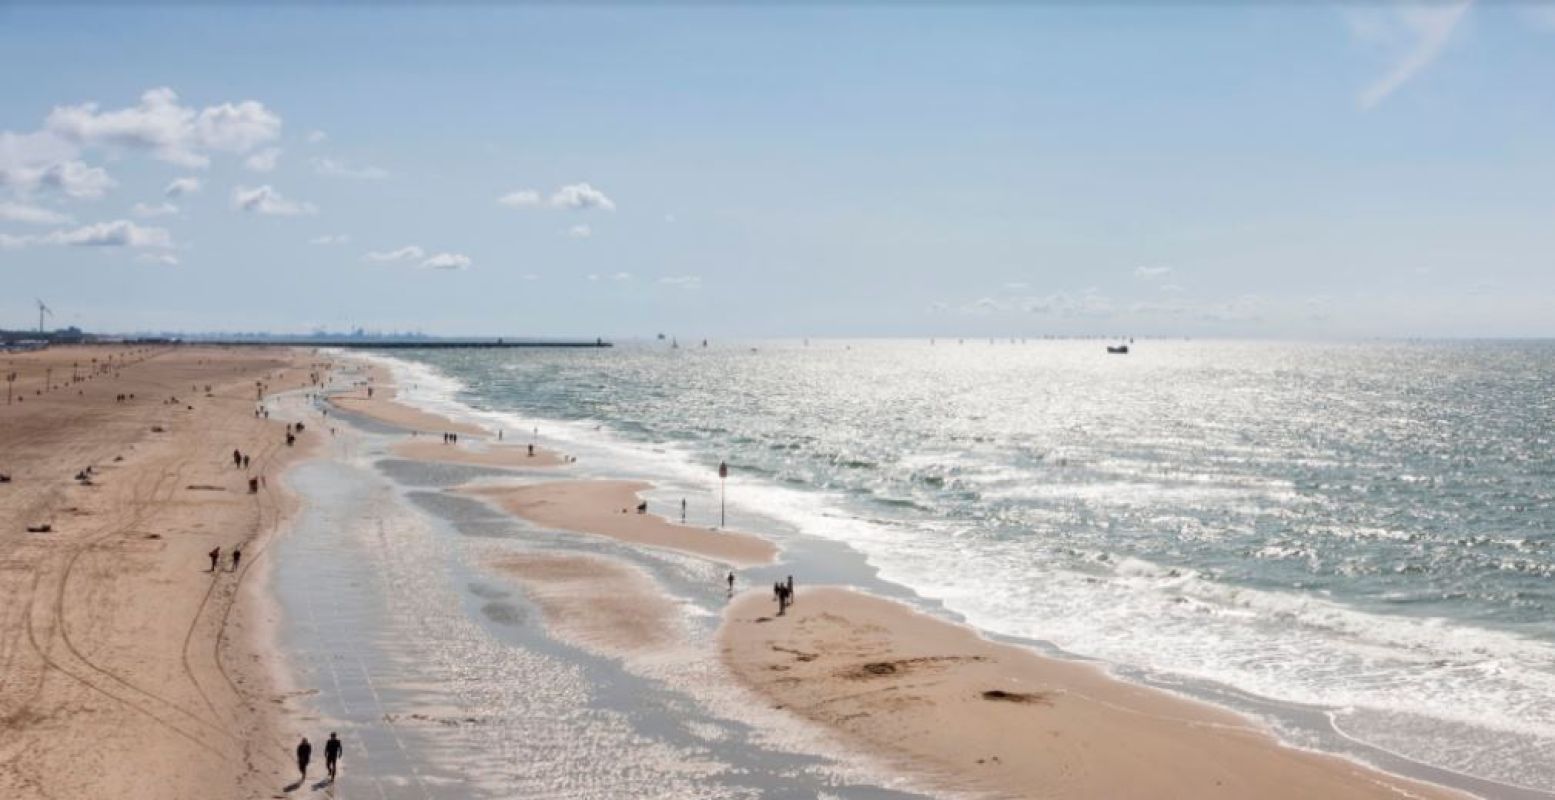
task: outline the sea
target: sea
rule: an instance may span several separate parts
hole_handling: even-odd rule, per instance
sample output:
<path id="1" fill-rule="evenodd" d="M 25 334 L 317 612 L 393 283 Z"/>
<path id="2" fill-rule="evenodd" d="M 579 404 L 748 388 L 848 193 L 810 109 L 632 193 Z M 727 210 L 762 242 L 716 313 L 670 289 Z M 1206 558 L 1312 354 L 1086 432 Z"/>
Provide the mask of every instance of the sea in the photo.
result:
<path id="1" fill-rule="evenodd" d="M 787 548 L 822 539 L 856 554 L 898 593 L 993 636 L 1105 665 L 1118 676 L 1209 699 L 1261 717 L 1291 743 L 1474 778 L 1513 790 L 1555 791 L 1555 341 L 1293 343 L 1252 341 L 1139 340 L 1127 355 L 1109 354 L 1099 340 L 944 339 L 626 342 L 611 348 L 395 351 L 376 356 L 395 365 L 407 401 L 493 424 L 513 443 L 530 441 L 580 454 L 593 469 L 654 476 L 656 510 L 686 497 L 693 517 L 770 535 Z"/>

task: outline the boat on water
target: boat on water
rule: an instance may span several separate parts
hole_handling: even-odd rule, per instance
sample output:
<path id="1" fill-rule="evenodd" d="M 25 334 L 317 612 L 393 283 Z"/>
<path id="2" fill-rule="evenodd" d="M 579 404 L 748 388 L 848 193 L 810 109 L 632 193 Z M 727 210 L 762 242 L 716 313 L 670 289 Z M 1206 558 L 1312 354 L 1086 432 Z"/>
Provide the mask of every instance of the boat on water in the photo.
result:
<path id="1" fill-rule="evenodd" d="M 1111 346 L 1107 346 L 1107 352 L 1110 354 L 1129 354 L 1129 346 L 1125 344 L 1126 345 Z"/>

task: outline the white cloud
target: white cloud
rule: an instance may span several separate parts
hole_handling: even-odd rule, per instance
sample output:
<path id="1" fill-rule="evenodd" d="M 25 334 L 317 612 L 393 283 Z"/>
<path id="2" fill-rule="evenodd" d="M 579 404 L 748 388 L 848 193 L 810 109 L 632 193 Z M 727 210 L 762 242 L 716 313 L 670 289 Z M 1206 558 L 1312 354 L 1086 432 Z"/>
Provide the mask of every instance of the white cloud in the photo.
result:
<path id="1" fill-rule="evenodd" d="M 372 262 L 390 262 L 406 260 L 415 260 L 425 258 L 426 253 L 421 247 L 414 245 L 408 245 L 395 250 L 368 252 L 363 259 Z"/>
<path id="2" fill-rule="evenodd" d="M 659 278 L 659 283 L 689 289 L 696 289 L 701 287 L 701 280 L 700 276 L 690 275 L 683 275 L 679 276 L 667 276 Z"/>
<path id="3" fill-rule="evenodd" d="M 201 191 L 202 183 L 201 178 L 190 176 L 175 179 L 168 184 L 164 190 L 165 197 L 176 197 Z"/>
<path id="4" fill-rule="evenodd" d="M 543 200 L 539 191 L 532 189 L 518 189 L 501 196 L 496 200 L 501 204 L 516 208 L 535 208 L 546 207 L 559 210 L 584 210 L 597 209 L 609 211 L 615 210 L 615 203 L 606 195 L 585 182 L 561 186 L 547 198 Z"/>
<path id="5" fill-rule="evenodd" d="M 529 208 L 538 207 L 542 204 L 539 192 L 534 190 L 516 190 L 498 198 L 497 202 L 501 204 L 516 208 Z"/>
<path id="6" fill-rule="evenodd" d="M 72 197 L 85 198 L 100 198 L 107 190 L 118 184 L 102 168 L 89 166 L 80 161 L 69 161 L 49 166 L 41 173 L 40 180 L 41 185 L 52 188 Z"/>
<path id="7" fill-rule="evenodd" d="M 146 253 L 137 256 L 136 261 L 143 263 L 149 263 L 167 266 L 175 266 L 180 263 L 178 257 L 169 253 Z"/>
<path id="8" fill-rule="evenodd" d="M 0 201 L 0 221 L 47 225 L 55 225 L 66 224 L 72 221 L 71 216 L 46 208 L 22 203 L 7 201 Z"/>
<path id="9" fill-rule="evenodd" d="M 427 258 L 419 265 L 425 269 L 450 270 L 461 270 L 469 267 L 472 262 L 470 258 L 462 254 L 450 253 L 438 253 Z"/>
<path id="10" fill-rule="evenodd" d="M 258 172 L 271 172 L 277 167 L 279 157 L 282 152 L 280 148 L 270 147 L 254 153 L 245 160 L 244 164 L 247 169 Z"/>
<path id="11" fill-rule="evenodd" d="M 1414 3 L 1353 10 L 1347 16 L 1352 36 L 1365 43 L 1391 51 L 1395 60 L 1390 69 L 1359 93 L 1357 100 L 1362 109 L 1373 108 L 1433 63 L 1440 55 L 1457 27 L 1473 4 L 1473 0 L 1457 0 L 1447 3 Z"/>
<path id="12" fill-rule="evenodd" d="M 172 236 L 166 229 L 140 226 L 128 220 L 117 220 L 109 222 L 95 223 L 72 229 L 58 229 L 45 234 L 14 236 L 1 234 L 0 245 L 10 249 L 34 245 L 50 245 L 100 247 L 163 248 L 173 248 Z"/>
<path id="13" fill-rule="evenodd" d="M 347 244 L 351 241 L 351 237 L 347 234 L 326 234 L 309 239 L 309 243 L 315 245 L 338 245 Z"/>
<path id="14" fill-rule="evenodd" d="M 312 159 L 312 164 L 317 174 L 334 177 L 341 177 L 368 180 L 380 180 L 388 177 L 389 173 L 380 167 L 372 166 L 353 167 L 334 159 L 319 157 Z"/>
<path id="15" fill-rule="evenodd" d="M 8 187 L 27 193 L 42 188 L 56 190 L 75 198 L 98 198 L 117 183 L 102 168 L 90 166 L 76 158 L 77 152 L 73 146 L 45 132 L 18 134 L 8 131 L 0 131 L 0 187 Z"/>
<path id="16" fill-rule="evenodd" d="M 1135 277 L 1147 280 L 1152 280 L 1163 277 L 1172 273 L 1173 268 L 1165 266 L 1140 266 L 1134 270 Z"/>
<path id="17" fill-rule="evenodd" d="M 317 208 L 311 203 L 288 200 L 270 186 L 264 185 L 253 188 L 239 186 L 234 189 L 232 195 L 232 203 L 234 208 L 249 212 L 267 215 L 287 216 L 317 213 Z"/>
<path id="18" fill-rule="evenodd" d="M 162 216 L 174 215 L 178 213 L 178 208 L 172 204 L 165 202 L 154 206 L 144 203 L 136 203 L 132 208 L 132 213 L 137 216 L 146 218 Z"/>
<path id="19" fill-rule="evenodd" d="M 622 281 L 630 280 L 632 278 L 632 274 L 628 272 L 618 272 L 611 276 L 613 280 Z"/>
<path id="20" fill-rule="evenodd" d="M 209 153 L 215 151 L 242 154 L 279 137 L 282 120 L 262 104 L 253 100 L 209 106 L 199 110 L 180 105 L 173 89 L 162 87 L 143 92 L 138 106 L 110 111 L 100 111 L 98 103 L 56 107 L 45 120 L 45 130 L 80 146 L 112 146 L 148 150 L 155 158 L 186 167 L 204 168 L 210 164 Z"/>
<path id="21" fill-rule="evenodd" d="M 40 189 L 53 189 L 72 197 L 83 198 L 98 198 L 117 183 L 101 168 L 90 166 L 80 160 L 77 146 L 47 131 L 20 134 L 9 131 L 0 131 L 0 187 L 9 187 L 22 192 L 30 192 Z"/>
<path id="22" fill-rule="evenodd" d="M 309 132 L 306 136 L 306 141 L 311 144 L 318 144 L 328 140 L 328 135 L 324 131 L 315 129 Z"/>
<path id="23" fill-rule="evenodd" d="M 586 182 L 561 187 L 548 201 L 553 208 L 579 210 L 598 208 L 612 212 L 616 207 L 612 200 Z"/>
<path id="24" fill-rule="evenodd" d="M 586 224 L 578 224 L 570 227 L 564 232 L 567 237 L 576 239 L 587 238 L 592 235 L 592 230 L 590 226 Z"/>
<path id="25" fill-rule="evenodd" d="M 38 180 L 44 170 L 51 165 L 65 162 L 77 158 L 78 152 L 75 147 L 46 132 L 20 134 L 10 131 L 0 131 L 0 186 L 10 186 L 26 190 L 37 188 Z"/>

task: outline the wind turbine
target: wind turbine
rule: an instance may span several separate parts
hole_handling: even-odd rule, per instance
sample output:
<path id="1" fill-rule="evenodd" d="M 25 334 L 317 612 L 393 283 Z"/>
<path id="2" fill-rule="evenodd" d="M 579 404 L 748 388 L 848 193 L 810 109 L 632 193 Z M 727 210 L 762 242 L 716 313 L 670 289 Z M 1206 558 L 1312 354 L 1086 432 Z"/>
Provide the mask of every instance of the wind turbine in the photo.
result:
<path id="1" fill-rule="evenodd" d="M 40 299 L 35 298 L 38 306 L 39 314 L 39 333 L 41 336 L 44 332 L 44 317 L 45 313 L 53 317 L 54 312 Z"/>

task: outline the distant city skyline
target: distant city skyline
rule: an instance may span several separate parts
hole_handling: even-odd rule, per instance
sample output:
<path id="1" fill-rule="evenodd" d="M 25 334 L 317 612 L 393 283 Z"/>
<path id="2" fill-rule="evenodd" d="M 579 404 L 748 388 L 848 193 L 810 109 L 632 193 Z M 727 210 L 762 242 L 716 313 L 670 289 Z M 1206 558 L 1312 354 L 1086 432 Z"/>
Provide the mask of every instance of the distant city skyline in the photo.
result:
<path id="1" fill-rule="evenodd" d="M 598 5 L 341 7 L 0 5 L 0 329 L 36 328 L 38 297 L 57 310 L 48 326 L 103 331 L 407 330 L 436 335 L 627 337 L 976 336 L 1555 337 L 1555 6 L 1441 1 L 1433 4 L 893 5 L 763 7 Z"/>

